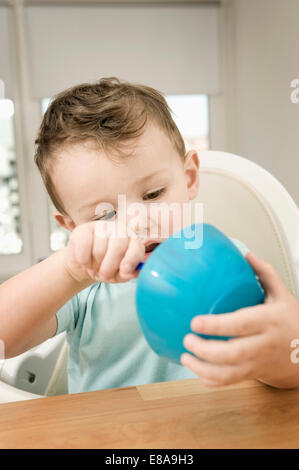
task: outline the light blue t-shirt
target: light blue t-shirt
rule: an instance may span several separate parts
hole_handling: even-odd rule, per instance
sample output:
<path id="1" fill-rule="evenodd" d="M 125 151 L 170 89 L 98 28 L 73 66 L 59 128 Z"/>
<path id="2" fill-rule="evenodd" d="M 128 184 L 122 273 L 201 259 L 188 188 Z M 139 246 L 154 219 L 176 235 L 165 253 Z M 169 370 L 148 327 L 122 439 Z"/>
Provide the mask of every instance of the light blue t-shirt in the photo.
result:
<path id="1" fill-rule="evenodd" d="M 184 379 L 198 377 L 192 372 L 183 366 L 169 361 L 153 352 L 145 340 L 138 322 L 135 301 L 137 278 L 123 283 L 96 283 L 80 292 L 71 299 L 56 313 L 58 322 L 57 335 L 66 330 L 69 354 L 68 361 L 68 393 L 75 393 L 150 383 Z M 248 250 L 244 244 L 235 239 L 231 238 L 244 256 Z"/>

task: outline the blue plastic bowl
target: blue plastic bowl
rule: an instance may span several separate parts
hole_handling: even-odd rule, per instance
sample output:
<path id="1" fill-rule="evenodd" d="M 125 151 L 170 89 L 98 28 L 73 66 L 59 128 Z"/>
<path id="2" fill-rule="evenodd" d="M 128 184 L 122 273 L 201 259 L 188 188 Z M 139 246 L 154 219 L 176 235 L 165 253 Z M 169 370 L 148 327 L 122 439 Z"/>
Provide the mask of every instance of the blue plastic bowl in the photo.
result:
<path id="1" fill-rule="evenodd" d="M 232 241 L 225 235 L 213 226 L 208 224 L 193 224 L 189 229 L 189 234 L 183 229 L 175 233 L 158 246 L 144 264 L 137 279 L 136 302 L 138 317 L 142 331 L 150 347 L 159 355 L 180 364 L 180 357 L 182 353 L 187 352 L 183 345 L 183 339 L 191 330 L 190 324 L 193 317 L 202 314 L 214 314 L 231 312 L 244 307 L 253 306 L 264 302 L 265 298 L 264 292 L 253 269 Z M 192 239 L 188 238 L 191 233 L 202 234 L 202 243 L 197 243 L 198 247 L 192 248 L 186 248 L 186 243 L 192 243 Z M 205 338 L 227 340 L 229 337 L 198 335 Z"/>

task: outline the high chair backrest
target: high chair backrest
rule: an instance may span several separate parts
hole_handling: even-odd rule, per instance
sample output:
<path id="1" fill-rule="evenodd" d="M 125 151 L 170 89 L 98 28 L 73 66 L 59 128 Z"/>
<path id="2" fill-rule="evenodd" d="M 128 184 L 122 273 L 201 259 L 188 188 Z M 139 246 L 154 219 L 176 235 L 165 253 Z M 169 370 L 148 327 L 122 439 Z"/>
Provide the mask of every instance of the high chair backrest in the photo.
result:
<path id="1" fill-rule="evenodd" d="M 199 151 L 200 167 L 199 173 L 200 177 L 199 193 L 195 201 L 203 204 L 203 221 L 214 225 L 228 236 L 238 239 L 246 244 L 248 248 L 259 256 L 272 264 L 278 271 L 281 277 L 291 292 L 299 298 L 298 284 L 299 274 L 298 253 L 296 258 L 296 248 L 298 251 L 299 229 L 299 209 L 287 191 L 277 179 L 260 166 L 242 157 L 223 152 L 213 151 Z"/>

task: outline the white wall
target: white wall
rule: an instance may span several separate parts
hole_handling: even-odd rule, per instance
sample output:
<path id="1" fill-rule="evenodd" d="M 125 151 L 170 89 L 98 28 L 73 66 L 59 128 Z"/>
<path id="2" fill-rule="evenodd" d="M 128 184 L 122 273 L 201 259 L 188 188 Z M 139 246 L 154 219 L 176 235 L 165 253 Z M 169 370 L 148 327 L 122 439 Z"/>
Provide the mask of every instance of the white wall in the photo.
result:
<path id="1" fill-rule="evenodd" d="M 228 101 L 230 110 L 228 150 L 241 155 L 261 165 L 275 176 L 287 189 L 299 206 L 299 104 L 293 104 L 289 98 L 293 90 L 290 86 L 292 80 L 299 77 L 299 0 L 232 0 L 231 37 L 233 65 L 229 76 L 233 79 L 232 94 Z"/>

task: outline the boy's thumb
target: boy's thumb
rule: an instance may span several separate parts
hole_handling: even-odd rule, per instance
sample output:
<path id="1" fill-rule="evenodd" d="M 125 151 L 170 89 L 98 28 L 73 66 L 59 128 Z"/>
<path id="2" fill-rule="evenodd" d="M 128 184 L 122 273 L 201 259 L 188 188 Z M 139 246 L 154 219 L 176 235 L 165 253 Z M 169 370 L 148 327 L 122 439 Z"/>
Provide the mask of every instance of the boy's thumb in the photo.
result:
<path id="1" fill-rule="evenodd" d="M 279 274 L 272 264 L 260 258 L 252 252 L 248 252 L 246 255 L 246 258 L 259 278 L 259 280 L 268 295 L 276 296 L 278 295 L 287 289 L 281 278 Z"/>

